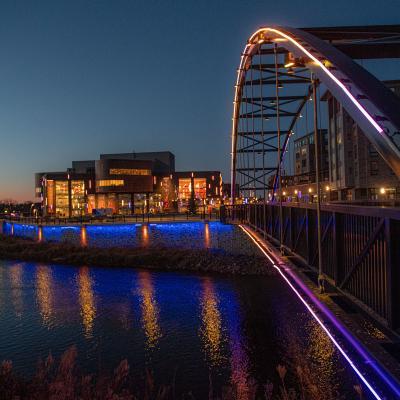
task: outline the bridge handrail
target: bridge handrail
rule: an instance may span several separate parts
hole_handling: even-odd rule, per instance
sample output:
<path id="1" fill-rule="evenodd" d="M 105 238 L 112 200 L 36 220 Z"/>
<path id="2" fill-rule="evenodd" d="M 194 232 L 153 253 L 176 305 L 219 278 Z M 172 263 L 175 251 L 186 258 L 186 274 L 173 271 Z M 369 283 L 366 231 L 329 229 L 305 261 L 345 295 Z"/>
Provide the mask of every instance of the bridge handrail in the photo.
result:
<path id="1" fill-rule="evenodd" d="M 4 215 L 0 215 L 0 219 L 4 221 L 25 224 L 48 225 L 76 225 L 102 223 L 132 223 L 155 222 L 169 222 L 187 220 L 187 221 L 200 220 L 218 220 L 220 216 L 219 210 L 215 210 L 211 212 L 200 212 L 195 214 L 191 214 L 187 212 L 159 213 L 146 213 L 122 215 L 98 216 L 66 217 L 28 217 Z"/>
<path id="2" fill-rule="evenodd" d="M 342 214 L 346 214 L 386 218 L 397 220 L 400 220 L 400 207 L 384 206 L 374 206 L 350 204 L 321 203 L 321 211 L 334 212 Z M 286 207 L 294 208 L 311 209 L 316 210 L 316 203 L 296 202 L 283 202 L 281 206 Z M 237 204 L 235 205 L 226 205 L 227 210 L 247 205 L 243 204 Z M 266 202 L 267 206 L 279 207 L 279 202 Z M 264 206 L 264 203 L 254 203 L 260 206 Z"/>
<path id="3" fill-rule="evenodd" d="M 395 329 L 400 329 L 400 208 L 392 208 L 335 204 L 323 204 L 321 215 L 321 233 L 322 272 L 329 282 L 353 302 L 383 324 Z M 316 205 L 311 203 L 283 203 L 282 215 L 278 203 L 258 203 L 226 206 L 224 217 L 226 222 L 246 224 L 263 235 L 271 242 L 282 247 L 286 253 L 303 265 L 318 273 L 317 219 Z M 282 219 L 283 233 L 281 238 L 280 232 L 281 214 Z"/>

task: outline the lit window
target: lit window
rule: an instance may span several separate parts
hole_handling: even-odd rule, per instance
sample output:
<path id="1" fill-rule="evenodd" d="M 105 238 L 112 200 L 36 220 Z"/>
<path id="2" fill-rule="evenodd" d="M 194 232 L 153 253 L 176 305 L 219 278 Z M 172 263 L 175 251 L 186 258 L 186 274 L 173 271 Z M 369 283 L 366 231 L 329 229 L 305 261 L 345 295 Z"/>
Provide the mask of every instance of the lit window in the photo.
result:
<path id="1" fill-rule="evenodd" d="M 97 183 L 98 186 L 101 187 L 108 187 L 123 186 L 124 184 L 124 180 L 99 180 Z"/>
<path id="2" fill-rule="evenodd" d="M 112 175 L 151 175 L 151 170 L 149 169 L 142 169 L 124 168 L 112 168 L 109 170 L 109 174 Z"/>

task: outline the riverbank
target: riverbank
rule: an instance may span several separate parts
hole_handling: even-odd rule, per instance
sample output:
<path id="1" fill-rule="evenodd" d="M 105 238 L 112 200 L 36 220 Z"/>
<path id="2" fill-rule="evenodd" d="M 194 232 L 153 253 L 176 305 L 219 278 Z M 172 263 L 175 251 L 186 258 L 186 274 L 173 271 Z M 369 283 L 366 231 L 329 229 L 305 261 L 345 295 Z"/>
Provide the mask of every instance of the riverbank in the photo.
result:
<path id="1" fill-rule="evenodd" d="M 160 248 L 149 248 L 145 247 L 133 248 L 122 248 L 116 247 L 103 249 L 103 248 L 77 246 L 66 243 L 44 242 L 39 242 L 29 239 L 0 235 L 0 259 L 42 262 L 49 263 L 79 265 L 91 265 L 113 267 L 131 267 L 164 270 L 187 271 L 241 275 L 269 275 L 274 273 L 272 269 L 261 255 L 251 257 L 243 254 L 230 254 L 221 250 L 198 249 Z"/>

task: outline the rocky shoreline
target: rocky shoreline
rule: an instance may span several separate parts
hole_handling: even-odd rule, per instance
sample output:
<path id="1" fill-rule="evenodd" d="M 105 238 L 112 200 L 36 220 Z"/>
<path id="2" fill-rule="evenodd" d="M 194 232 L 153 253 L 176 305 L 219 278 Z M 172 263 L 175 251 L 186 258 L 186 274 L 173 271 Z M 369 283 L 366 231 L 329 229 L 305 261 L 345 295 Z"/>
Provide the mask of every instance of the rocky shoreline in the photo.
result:
<path id="1" fill-rule="evenodd" d="M 260 256 L 250 257 L 244 254 L 230 254 L 221 250 L 172 248 L 148 248 L 144 247 L 136 248 L 101 248 L 76 246 L 67 243 L 39 242 L 29 239 L 0 235 L 0 259 L 42 262 L 49 263 L 79 265 L 90 265 L 112 267 L 128 267 L 178 271 L 193 271 L 197 272 L 239 275 L 269 275 L 274 274 L 274 270 L 269 266 L 264 257 Z"/>

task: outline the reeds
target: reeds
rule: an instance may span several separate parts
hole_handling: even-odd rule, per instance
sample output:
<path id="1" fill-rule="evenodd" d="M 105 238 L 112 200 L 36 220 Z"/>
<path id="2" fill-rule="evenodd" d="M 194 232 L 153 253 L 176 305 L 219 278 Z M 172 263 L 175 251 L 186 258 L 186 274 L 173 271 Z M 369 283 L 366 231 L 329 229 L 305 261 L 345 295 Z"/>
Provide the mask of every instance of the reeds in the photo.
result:
<path id="1" fill-rule="evenodd" d="M 175 387 L 175 374 L 171 385 L 157 385 L 152 372 L 146 369 L 144 376 L 138 379 L 130 374 L 130 368 L 127 360 L 122 360 L 111 374 L 85 374 L 80 371 L 77 365 L 77 348 L 73 346 L 66 350 L 59 360 L 55 360 L 50 354 L 46 359 L 39 362 L 34 377 L 28 380 L 19 377 L 14 373 L 11 361 L 3 361 L 0 366 L 0 400 L 160 400 L 197 399 L 192 393 L 178 393 Z M 208 400 L 322 400 L 336 400 L 344 397 L 330 395 L 320 389 L 312 380 L 311 371 L 298 367 L 294 374 L 296 387 L 289 387 L 287 380 L 288 371 L 284 365 L 278 365 L 276 369 L 275 383 L 269 382 L 261 387 L 254 379 L 248 379 L 246 392 L 239 390 L 233 385 L 223 387 L 220 393 L 215 393 L 211 376 L 208 383 L 209 389 Z M 361 385 L 354 385 L 354 395 L 360 399 L 364 398 Z"/>

